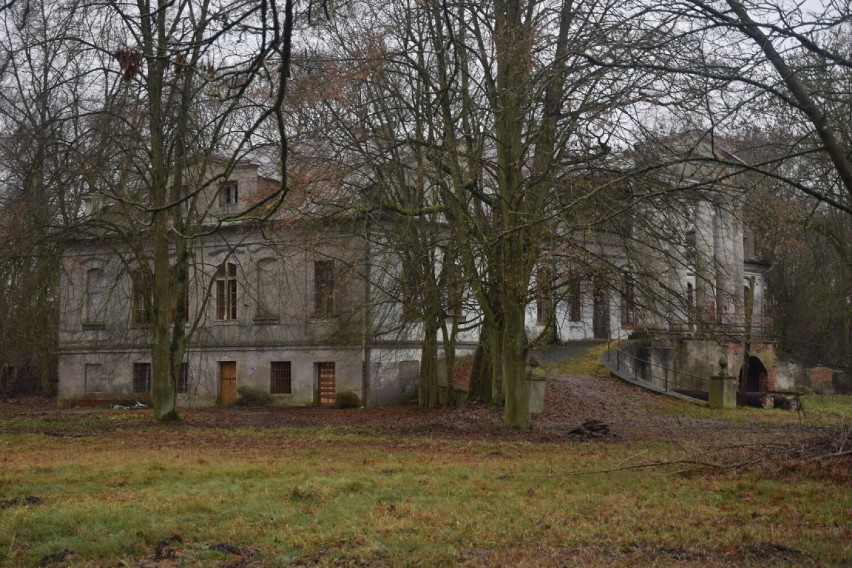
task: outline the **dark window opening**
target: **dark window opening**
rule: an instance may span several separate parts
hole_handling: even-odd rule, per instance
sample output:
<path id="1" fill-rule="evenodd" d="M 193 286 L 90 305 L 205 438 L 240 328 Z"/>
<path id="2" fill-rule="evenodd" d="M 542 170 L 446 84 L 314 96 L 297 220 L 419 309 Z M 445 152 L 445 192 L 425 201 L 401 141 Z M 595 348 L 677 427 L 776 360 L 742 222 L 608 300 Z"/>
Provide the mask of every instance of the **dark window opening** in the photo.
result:
<path id="1" fill-rule="evenodd" d="M 335 274 L 334 265 L 334 261 L 316 261 L 314 267 L 315 303 L 315 313 L 319 316 L 329 316 L 333 314 L 334 308 Z"/>
<path id="2" fill-rule="evenodd" d="M 238 203 L 238 184 L 236 180 L 229 180 L 222 183 L 220 187 L 219 196 L 219 201 L 221 206 L 233 205 Z"/>
<path id="3" fill-rule="evenodd" d="M 133 392 L 138 394 L 151 392 L 151 363 L 133 363 Z"/>
<path id="4" fill-rule="evenodd" d="M 291 365 L 291 361 L 271 361 L 270 384 L 270 394 L 292 394 Z"/>

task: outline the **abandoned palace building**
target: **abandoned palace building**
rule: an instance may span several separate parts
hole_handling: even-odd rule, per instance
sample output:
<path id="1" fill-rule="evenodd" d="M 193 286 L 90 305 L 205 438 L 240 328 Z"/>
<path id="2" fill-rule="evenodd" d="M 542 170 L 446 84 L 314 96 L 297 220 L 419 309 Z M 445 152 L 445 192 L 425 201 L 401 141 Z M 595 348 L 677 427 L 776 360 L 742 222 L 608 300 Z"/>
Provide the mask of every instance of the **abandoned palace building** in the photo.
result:
<path id="1" fill-rule="evenodd" d="M 234 214 L 255 203 L 277 183 L 260 175 L 256 164 L 241 162 L 198 194 L 209 229 L 193 239 L 186 327 L 190 338 L 178 388 L 180 405 L 230 404 L 236 400 L 238 386 L 268 392 L 277 405 L 334 405 L 337 393 L 350 392 L 370 406 L 415 398 L 422 338 L 417 326 L 404 323 L 404 299 L 393 293 L 396 258 L 392 249 L 370 234 L 371 226 L 355 216 L 330 224 L 311 216 L 309 207 L 293 207 L 262 224 L 236 219 Z M 737 370 L 749 343 L 751 390 L 776 388 L 777 377 L 774 345 L 762 341 L 765 264 L 755 258 L 751 236 L 724 192 L 696 192 L 684 207 L 670 214 L 650 205 L 631 231 L 638 248 L 602 234 L 575 245 L 591 253 L 599 267 L 580 272 L 557 253 L 547 255 L 533 276 L 527 318 L 527 336 L 533 341 L 547 331 L 556 342 L 642 338 L 632 347 L 648 364 L 641 374 L 650 381 L 659 380 L 663 367 L 702 377 L 717 372 L 718 355 L 725 354 Z M 147 247 L 143 233 L 136 244 L 83 236 L 70 244 L 63 259 L 59 345 L 59 404 L 91 403 L 119 399 L 146 399 L 151 389 L 150 328 L 150 290 L 136 268 Z M 465 318 L 470 325 L 457 338 L 458 354 L 472 353 L 477 339 L 475 308 Z M 115 216 L 122 212 L 93 203 L 88 215 Z M 659 226 L 673 227 L 667 234 L 650 231 Z"/>

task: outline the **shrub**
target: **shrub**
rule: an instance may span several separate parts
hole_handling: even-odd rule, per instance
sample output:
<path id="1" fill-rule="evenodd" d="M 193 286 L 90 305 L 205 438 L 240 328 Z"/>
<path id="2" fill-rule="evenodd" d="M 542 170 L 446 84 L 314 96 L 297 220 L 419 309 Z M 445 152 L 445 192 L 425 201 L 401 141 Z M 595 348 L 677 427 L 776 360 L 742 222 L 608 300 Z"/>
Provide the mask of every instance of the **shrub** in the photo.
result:
<path id="1" fill-rule="evenodd" d="M 243 406 L 265 406 L 271 404 L 272 400 L 270 394 L 264 391 L 250 387 L 240 386 L 237 390 L 239 397 L 235 404 Z"/>
<path id="2" fill-rule="evenodd" d="M 362 406 L 359 396 L 350 391 L 343 391 L 336 394 L 336 406 L 339 408 L 358 408 Z"/>

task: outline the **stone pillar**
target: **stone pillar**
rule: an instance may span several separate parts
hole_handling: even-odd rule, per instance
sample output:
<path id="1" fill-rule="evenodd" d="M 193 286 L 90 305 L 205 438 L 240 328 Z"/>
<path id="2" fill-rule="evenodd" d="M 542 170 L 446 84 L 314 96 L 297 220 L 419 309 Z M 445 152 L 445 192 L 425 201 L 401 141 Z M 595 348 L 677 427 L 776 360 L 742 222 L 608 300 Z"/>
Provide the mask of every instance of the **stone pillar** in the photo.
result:
<path id="1" fill-rule="evenodd" d="M 545 371 L 538 365 L 540 364 L 534 356 L 530 358 L 527 376 L 528 395 L 529 393 L 528 405 L 530 414 L 540 414 L 543 412 L 545 380 Z"/>
<path id="2" fill-rule="evenodd" d="M 709 399 L 709 404 L 710 408 L 719 409 L 736 409 L 737 377 L 728 376 L 727 371 L 728 360 L 724 355 L 719 358 L 720 371 L 719 375 L 711 376 L 710 380 Z"/>

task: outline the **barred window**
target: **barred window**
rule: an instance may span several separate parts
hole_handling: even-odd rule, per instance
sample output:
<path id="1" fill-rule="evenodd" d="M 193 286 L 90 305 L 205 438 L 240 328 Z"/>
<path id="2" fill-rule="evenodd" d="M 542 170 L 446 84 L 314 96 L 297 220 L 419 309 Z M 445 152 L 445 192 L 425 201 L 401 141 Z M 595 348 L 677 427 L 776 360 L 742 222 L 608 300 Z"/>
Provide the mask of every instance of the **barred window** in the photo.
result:
<path id="1" fill-rule="evenodd" d="M 270 394 L 292 394 L 291 365 L 291 361 L 272 361 L 271 367 Z"/>

